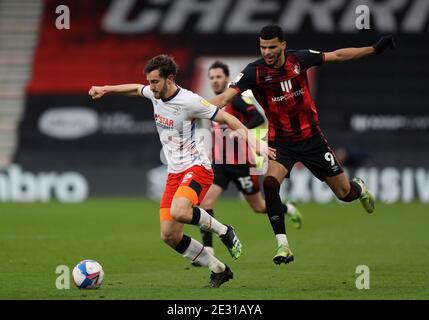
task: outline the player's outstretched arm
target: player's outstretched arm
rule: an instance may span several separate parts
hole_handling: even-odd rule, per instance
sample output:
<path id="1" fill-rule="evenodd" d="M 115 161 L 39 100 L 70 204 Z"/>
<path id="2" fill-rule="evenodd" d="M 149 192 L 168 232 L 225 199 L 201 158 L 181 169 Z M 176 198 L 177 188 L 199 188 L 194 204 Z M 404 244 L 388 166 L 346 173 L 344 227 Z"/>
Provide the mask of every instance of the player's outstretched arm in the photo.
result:
<path id="1" fill-rule="evenodd" d="M 238 93 L 239 92 L 235 89 L 231 88 L 227 88 L 223 93 L 216 96 L 210 101 L 210 103 L 220 108 L 222 108 L 235 97 Z"/>
<path id="2" fill-rule="evenodd" d="M 123 84 L 121 85 L 114 85 L 96 86 L 92 86 L 90 90 L 89 91 L 89 95 L 93 98 L 91 99 L 96 99 L 100 98 L 106 94 L 116 94 L 128 96 L 140 96 L 143 85 L 139 84 Z"/>
<path id="3" fill-rule="evenodd" d="M 241 137 L 248 139 L 247 138 L 249 132 L 246 126 L 241 122 L 234 116 L 222 110 L 219 110 L 213 120 L 219 123 L 226 124 L 232 129 L 235 130 L 239 131 L 240 138 Z"/>
<path id="4" fill-rule="evenodd" d="M 261 142 L 254 137 L 252 133 L 248 130 L 246 126 L 235 117 L 232 115 L 222 110 L 219 110 L 213 120 L 220 123 L 226 124 L 232 129 L 236 131 L 239 137 L 246 139 L 250 146 L 258 155 L 262 156 L 267 155 L 271 159 L 275 159 L 276 155 L 276 150 L 261 144 Z"/>
<path id="5" fill-rule="evenodd" d="M 324 53 L 326 63 L 333 62 L 343 62 L 347 61 L 360 59 L 367 56 L 375 54 L 380 54 L 388 48 L 395 49 L 396 45 L 393 35 L 388 35 L 380 38 L 377 43 L 372 46 L 357 48 L 345 48 L 329 52 Z"/>

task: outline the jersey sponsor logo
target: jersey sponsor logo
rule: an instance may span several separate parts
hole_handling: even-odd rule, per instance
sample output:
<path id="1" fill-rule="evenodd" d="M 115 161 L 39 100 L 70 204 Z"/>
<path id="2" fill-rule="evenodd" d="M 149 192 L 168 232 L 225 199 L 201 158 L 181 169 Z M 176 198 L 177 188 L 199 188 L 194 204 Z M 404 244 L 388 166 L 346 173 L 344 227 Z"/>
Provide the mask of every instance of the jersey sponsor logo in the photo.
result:
<path id="1" fill-rule="evenodd" d="M 171 129 L 174 128 L 174 120 L 170 119 L 155 113 L 154 118 L 155 116 L 155 119 L 156 125 L 167 129 Z"/>
<path id="2" fill-rule="evenodd" d="M 295 74 L 299 75 L 300 73 L 300 65 L 297 63 L 293 65 L 293 70 Z"/>
<path id="3" fill-rule="evenodd" d="M 281 87 L 283 92 L 285 92 L 289 93 L 292 88 L 291 80 L 288 80 L 280 82 Z"/>
<path id="4" fill-rule="evenodd" d="M 303 89 L 299 89 L 299 90 L 293 92 L 286 95 L 274 97 L 272 99 L 273 102 L 279 102 L 286 101 L 294 97 L 296 97 L 304 94 L 304 90 Z"/>
<path id="5" fill-rule="evenodd" d="M 277 97 L 273 97 L 272 100 L 274 102 L 280 102 L 286 99 L 285 96 L 279 96 Z"/>

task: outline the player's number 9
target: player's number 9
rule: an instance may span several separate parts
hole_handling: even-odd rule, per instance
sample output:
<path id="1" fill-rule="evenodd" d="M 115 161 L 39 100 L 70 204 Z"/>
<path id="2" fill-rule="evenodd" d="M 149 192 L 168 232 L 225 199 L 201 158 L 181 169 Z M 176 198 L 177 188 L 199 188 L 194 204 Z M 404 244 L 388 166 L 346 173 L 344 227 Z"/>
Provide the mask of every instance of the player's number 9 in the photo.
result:
<path id="1" fill-rule="evenodd" d="M 325 160 L 330 162 L 332 167 L 333 165 L 334 167 L 335 162 L 335 159 L 332 153 L 328 152 L 326 153 L 325 154 Z"/>

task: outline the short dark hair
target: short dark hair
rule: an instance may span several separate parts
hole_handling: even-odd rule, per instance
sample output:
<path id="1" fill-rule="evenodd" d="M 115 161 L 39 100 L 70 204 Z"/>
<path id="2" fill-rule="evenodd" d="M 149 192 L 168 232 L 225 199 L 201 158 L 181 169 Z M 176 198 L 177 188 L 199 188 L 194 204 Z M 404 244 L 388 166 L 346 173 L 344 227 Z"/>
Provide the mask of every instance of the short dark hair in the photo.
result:
<path id="1" fill-rule="evenodd" d="M 273 39 L 277 37 L 281 43 L 284 39 L 284 36 L 283 31 L 281 27 L 277 25 L 267 25 L 262 28 L 260 32 L 260 38 L 264 40 L 268 40 Z"/>
<path id="2" fill-rule="evenodd" d="M 178 69 L 178 67 L 173 57 L 164 54 L 153 57 L 148 63 L 147 63 L 144 69 L 144 73 L 147 74 L 153 71 L 154 70 L 159 70 L 159 73 L 161 77 L 166 79 L 169 75 L 173 75 L 175 77 L 177 73 Z"/>
<path id="3" fill-rule="evenodd" d="M 209 67 L 209 70 L 219 68 L 223 70 L 224 73 L 228 78 L 230 74 L 228 65 L 227 65 L 221 61 L 217 60 Z"/>

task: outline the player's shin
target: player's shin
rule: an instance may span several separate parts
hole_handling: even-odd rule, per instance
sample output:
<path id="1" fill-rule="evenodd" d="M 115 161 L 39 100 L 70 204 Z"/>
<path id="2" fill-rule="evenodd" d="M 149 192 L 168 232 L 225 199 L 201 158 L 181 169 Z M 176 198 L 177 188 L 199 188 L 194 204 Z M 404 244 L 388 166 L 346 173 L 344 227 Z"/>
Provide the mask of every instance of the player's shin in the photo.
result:
<path id="1" fill-rule="evenodd" d="M 193 210 L 193 214 L 192 219 L 190 223 L 194 225 L 198 225 L 201 229 L 202 230 L 214 232 L 218 234 L 218 235 L 222 235 L 226 233 L 227 231 L 227 226 L 226 226 L 218 221 L 203 209 L 194 206 Z"/>
<path id="2" fill-rule="evenodd" d="M 175 248 L 176 251 L 193 262 L 198 263 L 199 265 L 208 267 L 212 272 L 217 273 L 223 272 L 226 266 L 215 257 L 207 250 L 206 250 L 202 244 L 186 235 L 183 235 L 182 239 Z"/>
<path id="3" fill-rule="evenodd" d="M 277 241 L 278 245 L 288 246 L 285 223 L 284 214 L 284 207 L 281 200 L 279 193 L 280 189 L 280 185 L 276 178 L 269 176 L 264 179 L 264 189 L 266 202 L 267 212 L 269 219 Z"/>

